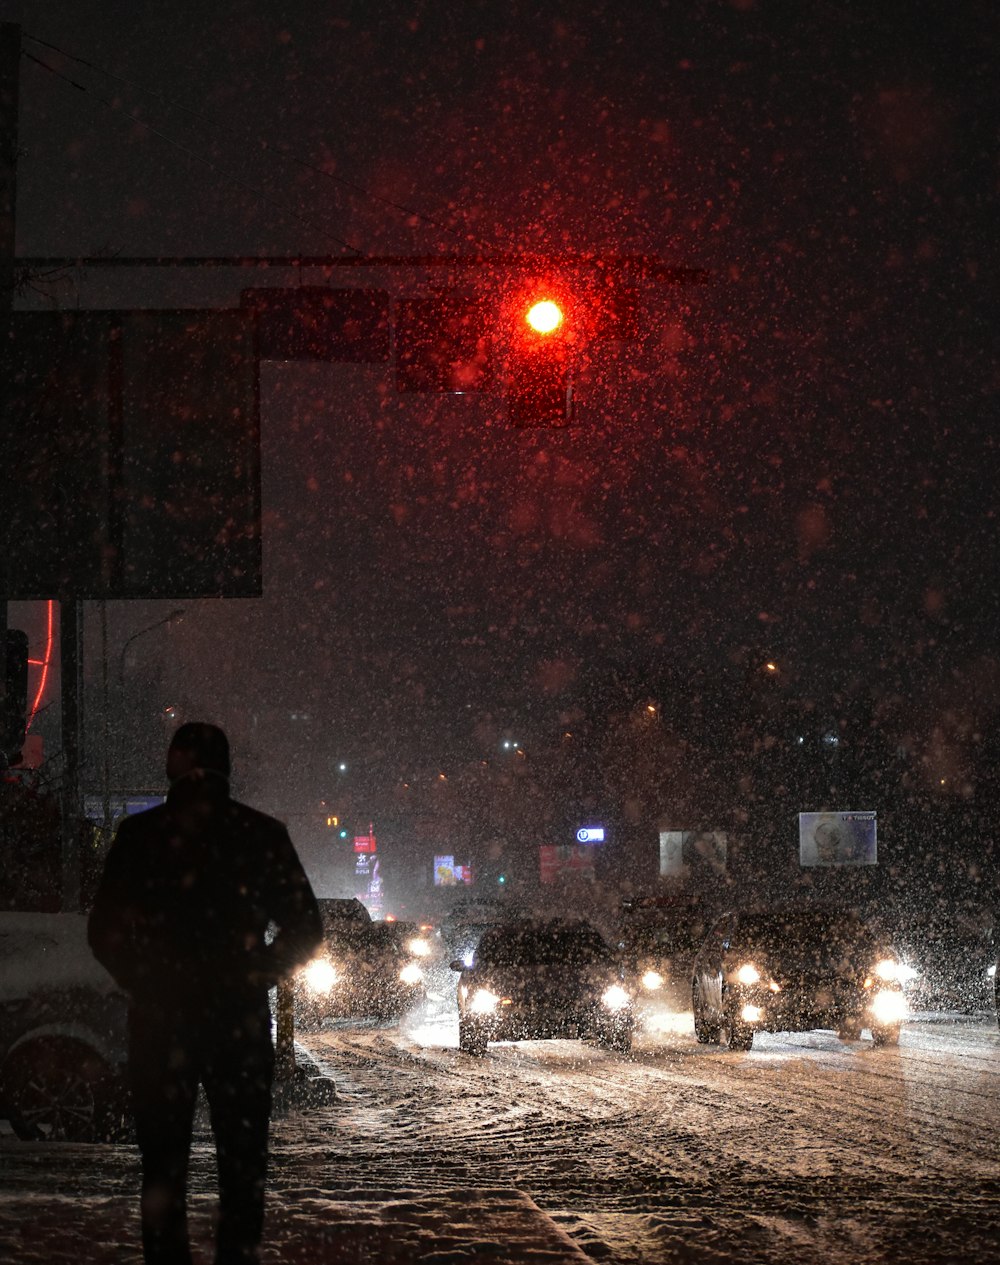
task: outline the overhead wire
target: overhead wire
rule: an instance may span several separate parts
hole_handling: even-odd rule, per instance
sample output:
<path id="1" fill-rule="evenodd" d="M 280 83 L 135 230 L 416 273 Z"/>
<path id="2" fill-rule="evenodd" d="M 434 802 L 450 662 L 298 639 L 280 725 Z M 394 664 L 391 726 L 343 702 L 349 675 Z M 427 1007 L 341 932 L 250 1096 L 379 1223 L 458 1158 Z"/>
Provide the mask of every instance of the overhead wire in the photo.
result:
<path id="1" fill-rule="evenodd" d="M 58 70 L 47 62 L 22 48 L 22 56 L 36 64 L 82 93 L 93 97 L 118 117 L 127 118 L 210 170 L 253 194 L 273 209 L 327 238 L 355 255 L 364 257 L 367 252 L 312 222 L 291 208 L 272 199 L 262 190 L 188 146 L 178 141 L 129 110 L 120 109 L 116 104 L 92 89 Z"/>
<path id="2" fill-rule="evenodd" d="M 270 145 L 265 142 L 264 153 L 271 157 L 279 157 L 329 181 L 380 203 L 406 216 L 466 242 L 481 250 L 488 248 L 472 234 L 459 231 L 427 214 L 377 193 L 366 186 L 330 171 L 302 157 L 285 144 Z M 135 89 L 188 114 L 194 118 L 240 141 L 244 140 L 236 130 L 223 121 L 142 83 L 104 68 L 82 57 L 69 53 L 48 41 L 24 32 L 25 38 L 109 79 Z"/>

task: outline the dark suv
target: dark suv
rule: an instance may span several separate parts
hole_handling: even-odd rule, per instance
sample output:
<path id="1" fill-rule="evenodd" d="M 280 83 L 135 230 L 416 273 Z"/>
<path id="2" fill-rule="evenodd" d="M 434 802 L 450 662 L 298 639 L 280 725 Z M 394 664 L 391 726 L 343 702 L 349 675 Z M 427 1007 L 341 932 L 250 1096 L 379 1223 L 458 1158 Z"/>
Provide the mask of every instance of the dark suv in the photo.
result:
<path id="1" fill-rule="evenodd" d="M 472 1055 L 484 1055 L 489 1041 L 568 1037 L 589 1037 L 620 1051 L 630 1050 L 634 1023 L 633 996 L 624 985 L 621 967 L 614 952 L 595 928 L 583 920 L 538 920 L 521 918 L 483 932 L 471 967 L 459 958 L 451 962 L 451 969 L 460 973 L 458 986 L 459 1048 Z"/>
<path id="2" fill-rule="evenodd" d="M 731 1049 L 750 1050 L 755 1031 L 803 1031 L 832 1028 L 844 1039 L 857 1039 L 866 1027 L 877 1045 L 896 1044 L 907 1009 L 902 989 L 900 962 L 874 931 L 850 909 L 811 906 L 763 912 L 729 912 L 716 921 L 695 958 L 692 982 L 692 1003 L 696 1038 L 701 1042 L 718 1042 L 725 1031 Z"/>

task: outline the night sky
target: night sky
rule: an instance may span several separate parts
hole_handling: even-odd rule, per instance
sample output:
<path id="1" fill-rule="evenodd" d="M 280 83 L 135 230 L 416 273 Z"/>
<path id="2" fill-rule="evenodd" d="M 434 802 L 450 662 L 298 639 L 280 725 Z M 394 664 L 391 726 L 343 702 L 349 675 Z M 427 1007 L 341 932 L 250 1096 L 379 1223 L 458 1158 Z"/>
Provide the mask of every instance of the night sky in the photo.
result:
<path id="1" fill-rule="evenodd" d="M 400 253 L 493 250 L 644 252 L 712 273 L 704 287 L 647 286 L 641 339 L 595 347 L 580 387 L 580 424 L 571 431 L 512 431 L 497 397 L 401 396 L 388 366 L 266 364 L 262 374 L 265 589 L 261 601 L 187 604 L 191 616 L 171 631 L 162 687 L 238 731 L 254 713 L 258 788 L 275 767 L 308 766 L 311 794 L 344 752 L 385 773 L 474 754 L 486 734 L 526 726 L 540 734 L 593 701 L 665 687 L 692 699 L 721 674 L 773 657 L 820 702 L 849 683 L 994 714 L 1000 698 L 974 688 L 997 649 L 996 308 L 1000 15 L 991 3 L 486 3 L 372 2 L 194 5 L 24 3 L 25 49 L 66 78 L 23 62 L 17 251 L 21 256 Z M 144 604 L 112 611 L 116 644 L 161 611 Z M 64 304 L 85 303 L 104 283 L 75 273 L 57 288 Z M 296 709 L 323 718 L 318 741 L 282 719 Z M 204 277 L 173 276 L 171 294 L 203 295 Z M 114 280 L 138 306 L 150 278 Z"/>

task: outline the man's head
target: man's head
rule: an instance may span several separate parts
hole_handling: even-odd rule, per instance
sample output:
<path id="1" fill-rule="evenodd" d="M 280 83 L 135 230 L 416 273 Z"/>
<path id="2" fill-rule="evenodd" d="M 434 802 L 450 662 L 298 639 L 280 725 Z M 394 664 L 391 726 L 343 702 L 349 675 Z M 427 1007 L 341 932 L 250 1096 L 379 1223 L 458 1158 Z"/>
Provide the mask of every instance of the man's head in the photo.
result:
<path id="1" fill-rule="evenodd" d="M 229 779 L 230 773 L 230 756 L 228 739 L 221 728 L 206 722 L 190 722 L 180 726 L 173 736 L 168 750 L 166 771 L 169 782 L 173 783 L 195 770 L 210 771 Z"/>

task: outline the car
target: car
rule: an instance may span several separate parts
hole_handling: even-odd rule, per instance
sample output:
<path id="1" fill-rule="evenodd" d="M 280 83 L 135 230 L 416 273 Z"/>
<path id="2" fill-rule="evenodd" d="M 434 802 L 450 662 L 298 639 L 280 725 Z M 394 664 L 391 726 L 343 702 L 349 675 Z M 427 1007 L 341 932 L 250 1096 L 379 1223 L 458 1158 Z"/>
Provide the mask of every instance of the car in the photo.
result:
<path id="1" fill-rule="evenodd" d="M 730 911 L 716 920 L 696 955 L 692 973 L 692 1004 L 696 1039 L 702 1043 L 720 1042 L 725 1032 L 730 1049 L 750 1051 L 756 1031 L 794 1032 L 833 1028 L 842 1039 L 857 1040 L 867 1027 L 876 1045 L 896 1044 L 907 1012 L 900 959 L 851 908 L 812 906 L 762 911 Z"/>
<path id="2" fill-rule="evenodd" d="M 485 1055 L 489 1042 L 560 1037 L 590 1038 L 618 1051 L 630 1051 L 634 1024 L 634 997 L 625 986 L 622 966 L 610 945 L 591 924 L 581 919 L 551 919 L 519 918 L 484 931 L 471 966 L 461 958 L 451 961 L 451 970 L 458 972 L 459 1049 L 473 1056 Z"/>
<path id="3" fill-rule="evenodd" d="M 488 929 L 525 913 L 524 909 L 508 899 L 479 898 L 459 901 L 448 911 L 441 924 L 439 933 L 446 957 L 461 959 L 468 964 L 472 963 L 479 940 Z"/>
<path id="4" fill-rule="evenodd" d="M 634 983 L 637 1007 L 647 1021 L 655 1026 L 669 1025 L 678 1011 L 686 1011 L 691 969 L 695 954 L 705 935 L 707 918 L 696 902 L 651 899 L 624 902 L 623 915 L 618 925 L 617 942 L 622 960 Z"/>
<path id="5" fill-rule="evenodd" d="M 399 1017 L 423 999 L 425 992 L 425 963 L 418 937 L 409 935 L 397 923 L 373 921 L 369 916 L 362 917 L 339 901 L 319 901 L 325 940 L 320 952 L 294 975 L 293 986 L 294 1026 L 303 1030 L 320 1028 L 327 1020 L 351 1018 L 391 1019 Z"/>
<path id="6" fill-rule="evenodd" d="M 126 1069 L 127 1051 L 127 998 L 93 956 L 87 943 L 86 916 L 78 913 L 0 913 L 0 1115 L 22 1140 L 111 1141 L 127 1137 L 130 1130 Z"/>
<path id="7" fill-rule="evenodd" d="M 910 1009 L 926 1011 L 950 1011 L 970 1014 L 988 1011 L 994 1006 L 996 949 L 994 942 L 991 916 L 981 910 L 933 910 L 886 916 L 882 922 L 886 935 L 899 955 L 907 972 L 906 993 Z"/>

